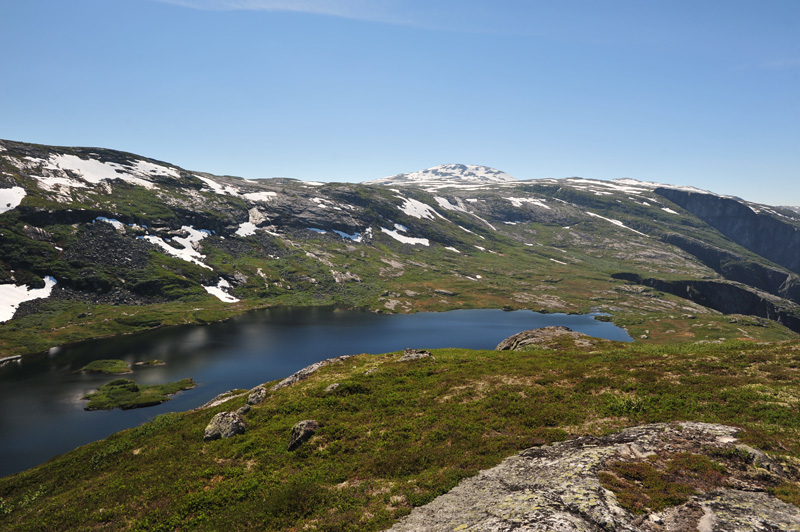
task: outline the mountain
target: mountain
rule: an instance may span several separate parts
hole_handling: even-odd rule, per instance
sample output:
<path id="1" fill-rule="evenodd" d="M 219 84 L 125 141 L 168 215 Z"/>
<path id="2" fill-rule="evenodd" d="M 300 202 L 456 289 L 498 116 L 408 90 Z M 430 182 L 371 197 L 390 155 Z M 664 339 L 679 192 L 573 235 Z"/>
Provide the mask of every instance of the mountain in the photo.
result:
<path id="1" fill-rule="evenodd" d="M 394 175 L 366 182 L 370 184 L 378 184 L 390 186 L 406 186 L 415 185 L 430 191 L 438 188 L 453 187 L 512 182 L 516 179 L 505 172 L 484 166 L 457 164 L 446 164 L 415 172 Z"/>
<path id="2" fill-rule="evenodd" d="M 692 188 L 629 180 L 602 181 L 582 178 L 521 180 L 485 167 L 452 164 L 366 183 L 319 183 L 285 179 L 248 180 L 193 171 L 137 155 L 100 148 L 66 148 L 0 140 L 0 293 L 3 301 L 0 348 L 10 355 L 40 352 L 62 343 L 181 323 L 204 323 L 263 306 L 337 304 L 390 312 L 486 307 L 564 312 L 604 312 L 635 336 L 652 342 L 718 340 L 722 338 L 793 338 L 800 329 L 800 231 L 800 216 L 792 210 L 761 205 Z"/>

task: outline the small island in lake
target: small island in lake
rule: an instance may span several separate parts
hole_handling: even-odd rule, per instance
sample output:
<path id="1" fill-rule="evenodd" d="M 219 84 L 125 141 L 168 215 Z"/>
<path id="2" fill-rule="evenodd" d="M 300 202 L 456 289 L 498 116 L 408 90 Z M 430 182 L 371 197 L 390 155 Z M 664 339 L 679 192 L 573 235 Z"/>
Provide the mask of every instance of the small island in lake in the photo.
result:
<path id="1" fill-rule="evenodd" d="M 98 373 L 115 374 L 126 374 L 133 373 L 128 363 L 122 360 L 112 359 L 104 359 L 102 360 L 97 360 L 93 361 L 81 368 L 81 371 Z"/>
<path id="2" fill-rule="evenodd" d="M 167 364 L 163 360 L 157 359 L 151 359 L 151 360 L 135 362 L 133 366 L 140 367 L 147 367 L 164 366 Z"/>
<path id="3" fill-rule="evenodd" d="M 115 408 L 128 409 L 139 408 L 158 405 L 169 400 L 169 396 L 183 390 L 192 388 L 196 385 L 191 377 L 176 382 L 159 385 L 138 385 L 133 380 L 123 378 L 112 381 L 102 386 L 95 392 L 85 395 L 82 399 L 90 401 L 84 410 L 106 410 Z"/>

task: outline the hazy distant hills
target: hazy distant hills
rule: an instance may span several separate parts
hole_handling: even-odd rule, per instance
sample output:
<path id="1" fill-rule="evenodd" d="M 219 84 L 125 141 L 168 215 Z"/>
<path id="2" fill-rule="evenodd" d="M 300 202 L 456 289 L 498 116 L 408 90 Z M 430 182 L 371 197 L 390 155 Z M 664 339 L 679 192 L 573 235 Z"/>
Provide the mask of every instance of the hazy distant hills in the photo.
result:
<path id="1" fill-rule="evenodd" d="M 524 308 L 560 312 L 605 311 L 635 334 L 659 341 L 762 335 L 778 323 L 800 332 L 800 215 L 797 210 L 761 205 L 696 189 L 629 180 L 602 181 L 582 178 L 521 180 L 489 167 L 450 164 L 362 183 L 322 183 L 283 179 L 247 180 L 192 171 L 137 155 L 99 148 L 66 148 L 0 141 L 0 278 L 5 324 L 0 327 L 0 345 L 10 352 L 45 349 L 65 335 L 71 339 L 112 334 L 181 322 L 203 322 L 264 305 L 340 304 L 390 312 L 482 307 Z M 729 313 L 773 320 L 770 327 L 743 328 L 724 317 Z M 718 332 L 701 334 L 690 317 L 702 314 L 722 324 Z M 18 329 L 42 331 L 32 344 Z"/>

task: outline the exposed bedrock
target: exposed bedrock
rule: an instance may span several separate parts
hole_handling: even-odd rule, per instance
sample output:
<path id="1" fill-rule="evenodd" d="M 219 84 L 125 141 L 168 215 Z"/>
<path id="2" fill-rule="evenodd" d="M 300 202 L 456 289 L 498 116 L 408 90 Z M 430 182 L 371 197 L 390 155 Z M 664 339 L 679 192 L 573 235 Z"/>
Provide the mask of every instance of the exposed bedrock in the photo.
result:
<path id="1" fill-rule="evenodd" d="M 523 531 L 632 531 L 660 532 L 734 530 L 742 532 L 799 530 L 800 508 L 769 495 L 765 490 L 796 474 L 771 461 L 766 454 L 737 442 L 738 429 L 722 425 L 685 422 L 634 427 L 603 437 L 589 436 L 524 451 L 505 460 L 499 465 L 463 481 L 449 492 L 414 510 L 389 530 L 397 532 L 439 532 L 459 530 L 488 532 Z M 644 472 L 663 480 L 663 487 L 685 494 L 660 502 L 658 492 L 647 495 L 626 477 L 626 472 Z M 699 473 L 698 464 L 705 464 L 708 475 Z M 632 501 L 642 502 L 640 506 L 631 509 Z"/>

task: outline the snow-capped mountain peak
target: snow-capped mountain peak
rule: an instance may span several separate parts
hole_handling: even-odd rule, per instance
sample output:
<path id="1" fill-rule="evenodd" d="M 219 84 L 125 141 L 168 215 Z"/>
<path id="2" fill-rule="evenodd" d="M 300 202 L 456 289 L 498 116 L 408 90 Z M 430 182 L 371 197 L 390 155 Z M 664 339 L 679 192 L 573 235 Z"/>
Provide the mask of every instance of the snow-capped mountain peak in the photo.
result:
<path id="1" fill-rule="evenodd" d="M 476 165 L 454 164 L 444 164 L 423 170 L 395 175 L 367 182 L 366 183 L 396 186 L 413 185 L 427 187 L 438 187 L 466 185 L 516 182 L 515 178 L 507 173 L 490 167 Z"/>

